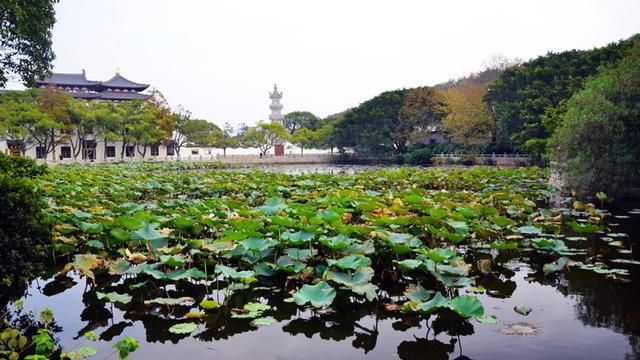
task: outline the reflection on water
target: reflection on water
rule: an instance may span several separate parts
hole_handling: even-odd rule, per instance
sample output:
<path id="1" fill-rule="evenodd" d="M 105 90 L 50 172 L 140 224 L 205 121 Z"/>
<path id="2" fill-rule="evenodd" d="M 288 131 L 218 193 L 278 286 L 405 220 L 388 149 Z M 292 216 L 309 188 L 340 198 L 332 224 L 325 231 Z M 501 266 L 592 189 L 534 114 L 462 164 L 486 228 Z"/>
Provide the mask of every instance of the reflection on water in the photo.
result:
<path id="1" fill-rule="evenodd" d="M 150 284 L 138 287 L 135 278 L 104 275 L 98 278 L 98 288 L 89 287 L 84 278 L 52 278 L 32 283 L 25 301 L 27 310 L 38 311 L 51 306 L 62 331 L 56 334 L 65 350 L 87 344 L 81 334 L 94 330 L 100 337 L 99 348 L 102 355 L 111 353 L 110 345 L 120 336 L 129 335 L 139 339 L 143 346 L 131 358 L 210 357 L 229 359 L 327 359 L 367 358 L 378 359 L 485 359 L 508 358 L 539 359 L 631 359 L 640 358 L 640 308 L 637 304 L 640 294 L 638 265 L 619 265 L 630 270 L 633 283 L 621 283 L 605 280 L 603 276 L 589 271 L 574 269 L 557 276 L 544 276 L 539 269 L 550 260 L 544 255 L 526 253 L 522 255 L 498 255 L 496 272 L 477 281 L 488 290 L 486 294 L 478 295 L 488 313 L 497 315 L 501 322 L 495 325 L 466 320 L 449 311 L 425 317 L 386 311 L 384 303 L 402 294 L 397 285 L 384 288 L 378 303 L 362 302 L 341 292 L 330 309 L 301 311 L 296 305 L 282 301 L 289 296 L 278 284 L 267 284 L 263 290 L 237 292 L 228 298 L 228 309 L 239 307 L 255 297 L 272 306 L 271 313 L 279 323 L 270 327 L 254 328 L 248 320 L 231 318 L 228 310 L 218 310 L 200 320 L 197 331 L 190 335 L 171 334 L 168 330 L 170 326 L 183 322 L 184 315 L 198 306 L 146 306 L 140 301 L 133 301 L 127 305 L 106 303 L 97 299 L 96 291 L 130 293 L 134 299 L 147 299 L 157 296 L 170 297 L 193 296 L 197 304 L 207 294 L 204 285 L 182 282 L 172 285 Z M 502 326 L 525 321 L 541 331 L 535 336 L 506 335 L 498 331 Z M 617 231 L 630 233 L 631 244 L 637 239 L 640 216 L 636 215 L 626 219 L 615 219 L 619 223 Z M 591 239 L 582 245 L 595 256 L 603 251 L 601 242 Z M 514 312 L 513 307 L 520 304 L 533 308 L 531 314 L 525 317 Z"/>

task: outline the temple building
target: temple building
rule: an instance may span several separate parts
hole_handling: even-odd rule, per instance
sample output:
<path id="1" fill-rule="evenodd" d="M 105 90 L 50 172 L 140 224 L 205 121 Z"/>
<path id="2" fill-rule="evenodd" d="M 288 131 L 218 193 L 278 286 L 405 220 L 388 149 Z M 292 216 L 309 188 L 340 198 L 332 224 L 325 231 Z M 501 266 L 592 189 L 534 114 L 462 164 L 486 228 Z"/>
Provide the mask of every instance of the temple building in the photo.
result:
<path id="1" fill-rule="evenodd" d="M 145 149 L 143 157 L 135 143 L 128 143 L 124 144 L 120 141 L 112 141 L 104 138 L 96 131 L 80 141 L 73 135 L 66 141 L 59 144 L 49 151 L 33 138 L 27 139 L 0 138 L 0 151 L 15 157 L 26 156 L 40 161 L 65 162 L 83 161 L 96 162 L 153 160 L 165 160 L 177 158 L 175 147 L 171 142 L 166 142 L 150 145 L 147 153 Z M 90 101 L 108 101 L 116 103 L 138 99 L 143 100 L 148 99 L 152 96 L 143 93 L 150 85 L 131 81 L 117 73 L 110 80 L 102 81 L 88 80 L 84 70 L 80 73 L 53 73 L 46 78 L 35 80 L 38 88 L 52 88 L 63 91 L 75 98 Z M 73 144 L 78 144 L 79 151 L 74 149 Z M 0 91 L 0 94 L 9 91 Z"/>
<path id="2" fill-rule="evenodd" d="M 100 100 L 117 102 L 129 100 L 139 99 L 143 100 L 148 99 L 150 95 L 140 93 L 149 87 L 149 84 L 137 83 L 129 80 L 117 73 L 110 79 L 106 81 L 87 80 L 85 71 L 83 69 L 81 73 L 53 73 L 49 76 L 35 81 L 39 88 L 52 87 L 66 92 L 75 98 L 90 100 Z"/>

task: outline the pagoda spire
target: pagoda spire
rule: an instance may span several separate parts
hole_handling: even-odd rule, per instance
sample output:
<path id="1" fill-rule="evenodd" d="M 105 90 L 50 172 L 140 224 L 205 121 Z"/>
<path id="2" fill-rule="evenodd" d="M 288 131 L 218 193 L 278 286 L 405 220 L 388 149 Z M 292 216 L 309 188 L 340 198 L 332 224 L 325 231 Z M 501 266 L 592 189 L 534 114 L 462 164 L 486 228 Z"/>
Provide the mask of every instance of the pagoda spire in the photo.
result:
<path id="1" fill-rule="evenodd" d="M 282 123 L 283 117 L 281 111 L 283 107 L 280 101 L 281 101 L 283 94 L 282 92 L 278 92 L 277 84 L 274 84 L 273 92 L 268 93 L 271 100 L 271 103 L 269 107 L 271 111 L 269 118 L 272 122 L 278 122 Z"/>

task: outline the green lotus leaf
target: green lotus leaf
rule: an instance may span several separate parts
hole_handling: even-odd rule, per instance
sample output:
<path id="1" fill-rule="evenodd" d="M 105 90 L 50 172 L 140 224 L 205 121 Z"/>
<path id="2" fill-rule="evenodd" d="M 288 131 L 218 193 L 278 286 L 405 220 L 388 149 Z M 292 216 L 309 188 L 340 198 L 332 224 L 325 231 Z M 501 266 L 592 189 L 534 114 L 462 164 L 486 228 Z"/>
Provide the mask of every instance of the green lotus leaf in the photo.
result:
<path id="1" fill-rule="evenodd" d="M 449 308 L 461 316 L 467 318 L 476 318 L 480 317 L 484 315 L 484 309 L 481 302 L 476 297 L 464 295 L 455 298 L 450 301 L 448 305 Z"/>
<path id="2" fill-rule="evenodd" d="M 349 289 L 354 293 L 363 296 L 369 301 L 373 301 L 377 298 L 377 294 L 378 286 L 370 283 L 366 283 L 368 284 L 360 284 L 354 285 Z"/>
<path id="3" fill-rule="evenodd" d="M 545 264 L 543 267 L 543 271 L 545 275 L 548 275 L 553 273 L 556 272 L 564 270 L 568 265 L 570 260 L 566 257 L 562 257 L 551 263 Z"/>
<path id="4" fill-rule="evenodd" d="M 457 235 L 467 235 L 469 232 L 469 226 L 467 222 L 463 221 L 448 220 L 446 223 L 453 228 Z"/>
<path id="5" fill-rule="evenodd" d="M 518 244 L 517 242 L 509 241 L 495 240 L 495 241 L 491 243 L 490 247 L 494 249 L 503 251 L 504 250 L 511 250 L 516 249 L 518 248 Z"/>
<path id="6" fill-rule="evenodd" d="M 120 303 L 125 304 L 129 303 L 132 299 L 132 296 L 128 294 L 119 294 L 115 292 L 104 293 L 100 292 L 96 292 L 97 297 L 99 300 L 106 299 L 110 302 L 115 303 Z"/>
<path id="7" fill-rule="evenodd" d="M 349 255 L 342 258 L 338 260 L 329 259 L 327 262 L 329 266 L 335 266 L 339 268 L 344 270 L 349 269 L 356 269 L 360 267 L 367 266 L 371 265 L 371 259 L 365 256 L 357 254 Z"/>
<path id="8" fill-rule="evenodd" d="M 92 356 L 96 354 L 97 352 L 97 348 L 93 347 L 85 346 L 86 347 L 81 347 L 73 350 L 69 352 L 64 352 L 61 354 L 61 358 L 64 359 L 73 360 L 77 360 L 87 358 Z"/>
<path id="9" fill-rule="evenodd" d="M 194 298 L 188 297 L 181 297 L 179 298 L 157 298 L 145 301 L 144 300 L 145 305 L 157 304 L 164 305 L 172 306 L 179 305 L 184 303 L 187 304 L 191 304 L 195 302 Z"/>
<path id="10" fill-rule="evenodd" d="M 401 269 L 405 271 L 419 269 L 424 269 L 425 265 L 423 261 L 416 259 L 404 259 L 406 260 L 398 261 L 394 260 L 394 263 L 398 264 L 398 265 Z"/>
<path id="11" fill-rule="evenodd" d="M 98 223 L 93 223 L 81 222 L 80 225 L 80 229 L 84 232 L 88 234 L 98 234 L 102 233 L 103 229 L 103 225 Z"/>
<path id="12" fill-rule="evenodd" d="M 476 212 L 467 207 L 458 207 L 457 206 L 456 211 L 461 214 L 466 218 L 469 219 L 473 219 L 477 217 L 478 216 Z"/>
<path id="13" fill-rule="evenodd" d="M 303 230 L 295 232 L 285 232 L 281 234 L 281 239 L 285 240 L 293 245 L 301 245 L 309 242 L 313 240 L 316 234 Z"/>
<path id="14" fill-rule="evenodd" d="M 273 197 L 268 199 L 263 205 L 257 208 L 261 212 L 267 215 L 274 215 L 288 207 L 282 199 Z"/>
<path id="15" fill-rule="evenodd" d="M 423 302 L 428 300 L 434 295 L 434 291 L 428 290 L 419 285 L 412 284 L 407 287 L 404 294 L 410 301 L 417 302 Z"/>
<path id="16" fill-rule="evenodd" d="M 588 224 L 590 223 L 581 224 L 575 221 L 573 221 L 569 223 L 570 228 L 575 232 L 579 234 L 585 234 L 592 233 L 596 232 L 600 230 L 600 226 L 599 226 L 595 224 Z"/>
<path id="17" fill-rule="evenodd" d="M 93 216 L 92 214 L 77 210 L 76 210 L 72 212 L 72 215 L 76 218 L 82 220 L 90 219 L 94 217 Z"/>
<path id="18" fill-rule="evenodd" d="M 438 208 L 430 208 L 428 212 L 431 217 L 439 220 L 445 218 L 449 213 L 446 209 Z"/>
<path id="19" fill-rule="evenodd" d="M 276 240 L 268 238 L 251 238 L 241 241 L 239 244 L 248 250 L 258 252 L 260 252 L 270 248 L 278 244 Z"/>
<path id="20" fill-rule="evenodd" d="M 131 232 L 131 238 L 134 240 L 138 240 L 147 242 L 150 246 L 151 249 L 156 249 L 168 246 L 167 235 L 159 232 L 155 229 L 160 225 L 157 223 L 146 223 L 142 229 Z"/>
<path id="21" fill-rule="evenodd" d="M 242 271 L 238 271 L 230 267 L 225 266 L 218 263 L 215 267 L 215 272 L 221 274 L 225 277 L 236 279 L 245 279 L 250 278 L 255 276 L 255 272 L 251 270 Z"/>
<path id="22" fill-rule="evenodd" d="M 482 323 L 489 324 L 496 324 L 499 322 L 497 317 L 494 315 L 488 315 L 486 314 L 476 318 L 476 320 Z"/>
<path id="23" fill-rule="evenodd" d="M 146 224 L 141 220 L 136 218 L 123 216 L 116 219 L 116 223 L 117 223 L 126 229 L 130 231 L 141 229 Z"/>
<path id="24" fill-rule="evenodd" d="M 270 316 L 266 316 L 268 317 L 255 318 L 257 319 L 252 320 L 251 324 L 256 327 L 263 326 L 269 326 L 274 324 L 278 322 L 276 319 Z"/>
<path id="25" fill-rule="evenodd" d="M 321 243 L 330 248 L 334 250 L 343 250 L 347 248 L 352 245 L 353 239 L 347 237 L 347 236 L 341 234 L 333 237 L 324 237 L 320 239 L 320 243 Z"/>
<path id="26" fill-rule="evenodd" d="M 522 226 L 517 228 L 517 230 L 522 234 L 540 234 L 544 231 L 541 228 L 533 226 Z"/>
<path id="27" fill-rule="evenodd" d="M 506 217 L 502 216 L 493 216 L 488 218 L 489 221 L 498 226 L 502 228 L 516 225 L 516 222 Z"/>
<path id="28" fill-rule="evenodd" d="M 314 249 L 303 249 L 293 248 L 289 248 L 285 250 L 285 252 L 289 258 L 301 261 L 305 261 L 314 256 L 318 253 L 318 251 Z"/>
<path id="29" fill-rule="evenodd" d="M 109 235 L 120 243 L 128 242 L 131 238 L 131 234 L 127 231 L 123 229 L 119 228 L 114 228 L 109 231 Z"/>
<path id="30" fill-rule="evenodd" d="M 310 285 L 303 285 L 302 288 L 292 295 L 295 303 L 301 306 L 309 302 L 313 307 L 320 308 L 331 305 L 336 295 L 336 290 L 323 281 L 322 281 L 317 284 L 312 286 Z"/>
<path id="31" fill-rule="evenodd" d="M 105 247 L 103 243 L 101 241 L 97 240 L 89 240 L 91 241 L 87 241 L 86 244 L 87 246 L 92 247 L 98 249 L 104 249 Z"/>
<path id="32" fill-rule="evenodd" d="M 206 310 L 213 310 L 217 309 L 221 306 L 217 301 L 210 299 L 204 299 L 206 300 L 202 300 L 199 304 L 200 307 Z"/>
<path id="33" fill-rule="evenodd" d="M 293 259 L 286 255 L 277 258 L 276 265 L 278 269 L 291 273 L 297 273 L 301 271 L 306 268 L 306 264 L 300 261 Z"/>
<path id="34" fill-rule="evenodd" d="M 182 323 L 171 326 L 168 331 L 174 334 L 189 334 L 196 330 L 198 326 L 194 323 Z"/>
<path id="35" fill-rule="evenodd" d="M 168 266 L 172 267 L 176 267 L 181 266 L 185 264 L 186 260 L 183 255 L 161 255 L 159 258 L 160 262 L 165 264 Z"/>
<path id="36" fill-rule="evenodd" d="M 374 274 L 374 270 L 370 267 L 359 267 L 356 271 L 352 273 L 348 273 L 336 271 L 329 271 L 327 275 L 327 280 L 331 280 L 340 284 L 350 287 L 357 285 L 362 285 L 368 283 L 372 279 Z"/>
<path id="37" fill-rule="evenodd" d="M 429 301 L 417 303 L 414 308 L 414 312 L 415 311 L 422 314 L 429 314 L 434 312 L 441 308 L 446 306 L 448 304 L 449 300 L 443 296 L 440 292 L 436 292 L 436 294 Z"/>

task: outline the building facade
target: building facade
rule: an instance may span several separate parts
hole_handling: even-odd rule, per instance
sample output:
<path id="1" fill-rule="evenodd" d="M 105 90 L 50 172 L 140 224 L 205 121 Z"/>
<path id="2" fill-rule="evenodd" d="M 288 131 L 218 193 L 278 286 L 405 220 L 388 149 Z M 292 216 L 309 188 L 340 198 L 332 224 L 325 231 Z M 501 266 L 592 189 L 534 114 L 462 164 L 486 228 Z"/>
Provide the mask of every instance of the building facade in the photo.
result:
<path id="1" fill-rule="evenodd" d="M 134 144 L 127 143 L 106 141 L 95 135 L 90 134 L 86 139 L 80 140 L 72 136 L 64 143 L 60 144 L 47 154 L 44 148 L 33 143 L 25 144 L 22 140 L 6 139 L 0 139 L 0 151 L 12 156 L 24 156 L 44 162 L 75 162 L 79 161 L 94 162 L 129 161 L 174 159 L 177 155 L 174 145 L 158 144 L 143 148 L 138 147 Z M 84 70 L 80 73 L 54 73 L 47 77 L 36 81 L 38 88 L 51 88 L 66 92 L 74 98 L 89 101 L 107 101 L 117 103 L 139 99 L 144 100 L 149 99 L 151 95 L 143 93 L 150 85 L 131 81 L 117 73 L 109 80 L 103 81 L 88 80 Z"/>

